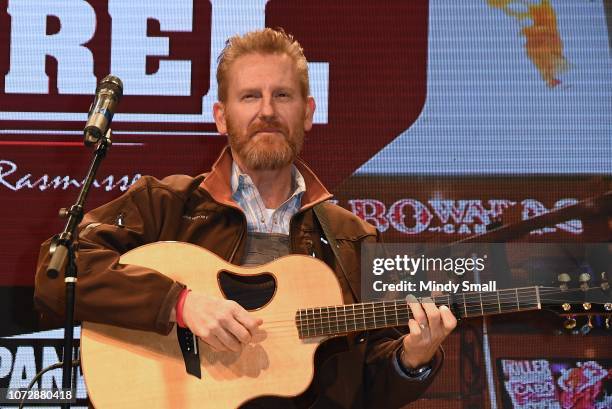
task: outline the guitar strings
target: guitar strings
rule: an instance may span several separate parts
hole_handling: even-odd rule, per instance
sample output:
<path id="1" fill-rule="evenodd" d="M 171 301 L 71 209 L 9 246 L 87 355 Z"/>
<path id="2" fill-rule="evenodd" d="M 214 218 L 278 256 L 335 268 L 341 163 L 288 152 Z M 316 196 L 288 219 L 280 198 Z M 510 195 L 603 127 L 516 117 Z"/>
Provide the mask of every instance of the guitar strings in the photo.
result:
<path id="1" fill-rule="evenodd" d="M 364 320 L 385 321 L 385 314 L 387 321 L 393 318 L 394 315 L 399 315 L 404 311 L 408 309 L 407 303 L 401 301 L 391 306 L 380 306 L 372 308 L 362 308 L 349 310 L 314 311 L 307 315 L 303 315 L 301 320 L 297 319 L 271 320 L 278 314 L 262 316 L 268 326 L 271 328 L 273 323 L 291 323 L 296 325 L 300 325 L 304 328 L 321 327 L 333 325 L 337 326 L 336 322 L 363 322 Z M 483 302 L 482 307 L 479 302 L 478 305 L 464 305 L 463 308 L 457 308 L 463 317 L 478 316 L 490 314 L 515 312 L 527 310 L 537 310 L 537 300 L 523 300 L 519 302 L 518 307 L 514 298 L 507 301 L 500 297 L 501 302 L 489 303 Z M 541 297 L 541 301 L 549 302 L 554 300 Z M 506 310 L 507 306 L 512 306 L 512 310 Z M 555 300 L 561 302 L 565 300 Z M 317 308 L 310 310 L 317 310 Z"/>
<path id="2" fill-rule="evenodd" d="M 471 311 L 472 313 L 493 307 L 490 311 L 499 310 L 498 306 L 514 305 L 518 304 L 518 308 L 512 308 L 520 311 L 522 305 L 537 304 L 538 296 L 534 287 L 527 289 L 534 294 L 519 293 L 514 289 L 488 293 L 472 293 L 460 294 L 460 297 L 454 296 L 455 304 L 459 312 Z M 360 304 L 351 304 L 322 307 L 315 307 L 303 308 L 296 311 L 277 311 L 273 314 L 266 315 L 269 317 L 285 317 L 289 314 L 303 312 L 309 318 L 317 319 L 335 316 L 340 312 L 359 316 L 376 312 L 381 309 L 407 306 L 405 299 L 395 301 L 378 301 Z M 560 303 L 567 302 L 567 298 L 559 299 L 547 297 L 548 294 L 560 294 L 569 292 L 573 290 L 562 291 L 554 287 L 548 288 L 540 287 L 539 296 L 540 302 L 553 303 Z M 451 298 L 447 295 L 433 297 L 432 301 L 439 305 L 451 305 Z M 421 299 L 421 302 L 427 303 L 431 301 Z M 527 295 L 531 299 L 524 299 Z M 578 289 L 574 291 L 584 291 Z"/>
<path id="3" fill-rule="evenodd" d="M 406 301 L 398 300 L 391 305 L 391 301 L 382 301 L 370 303 L 342 305 L 330 307 L 317 307 L 300 310 L 307 313 L 311 311 L 306 320 L 301 321 L 288 319 L 271 321 L 267 319 L 280 315 L 278 311 L 273 314 L 262 316 L 265 320 L 264 327 L 267 331 L 276 333 L 289 330 L 288 335 L 295 336 L 298 327 L 306 337 L 313 336 L 340 334 L 368 329 L 369 325 L 393 326 L 402 325 L 401 321 L 407 322 L 412 316 Z M 522 289 L 510 289 L 487 293 L 465 293 L 456 298 L 466 299 L 461 309 L 469 318 L 470 314 L 480 316 L 489 313 L 501 312 L 501 305 L 519 305 L 515 310 L 525 310 L 537 310 L 537 294 L 535 286 L 526 289 L 536 294 L 527 294 L 533 300 L 521 300 L 521 296 L 525 296 Z M 585 291 L 580 289 L 562 291 L 555 287 L 538 287 L 540 302 L 565 302 L 568 298 L 562 299 L 547 298 L 547 294 L 559 295 L 577 291 Z M 389 318 L 378 315 L 382 307 L 383 313 L 393 314 L 397 319 L 389 324 Z M 432 297 L 432 301 L 438 303 L 442 297 L 446 300 L 445 306 L 449 304 L 450 298 L 447 294 L 442 296 Z M 472 302 L 478 305 L 469 305 L 468 300 Z M 497 302 L 490 303 L 488 299 L 492 299 Z M 371 307 L 366 311 L 367 304 Z M 353 308 L 347 312 L 347 308 Z M 495 307 L 489 310 L 491 306 Z"/>
<path id="4" fill-rule="evenodd" d="M 354 309 L 346 314 L 344 308 L 349 307 L 358 308 L 353 305 L 336 306 L 344 309 L 340 310 L 327 311 L 324 315 L 321 310 L 335 307 L 325 307 L 305 309 L 301 311 L 310 310 L 312 314 L 302 321 L 293 320 L 263 321 L 267 324 L 276 323 L 276 325 L 266 325 L 266 329 L 270 330 L 290 328 L 293 334 L 299 329 L 308 336 L 331 335 L 370 329 L 372 324 L 376 327 L 389 327 L 402 325 L 401 321 L 407 322 L 412 316 L 405 301 L 395 301 L 392 307 L 389 302 L 375 307 L 373 302 L 362 305 L 361 311 Z M 488 295 L 492 298 L 493 294 L 478 294 L 478 305 L 470 306 L 464 303 L 464 311 L 467 315 L 478 316 L 507 312 L 511 311 L 501 311 L 501 305 L 518 305 L 513 311 L 538 310 L 536 293 L 533 301 L 517 298 L 512 294 L 506 294 L 509 301 L 504 300 L 504 296 L 495 293 L 494 297 L 499 302 L 489 303 L 484 301 Z M 572 290 L 562 291 L 554 287 L 547 289 L 540 286 L 540 301 L 552 302 L 550 301 L 563 302 L 568 299 L 559 300 L 545 297 L 546 292 L 553 294 L 566 293 Z M 440 297 L 434 297 L 436 302 L 440 298 L 450 299 L 447 295 Z M 509 290 L 513 293 L 518 293 L 518 290 Z M 380 315 L 381 306 L 384 316 Z M 370 309 L 364 310 L 370 304 Z M 318 308 L 319 312 L 313 311 Z M 395 315 L 395 322 L 392 321 Z M 494 309 L 489 309 L 492 305 Z M 385 316 L 388 311 L 389 316 Z"/>

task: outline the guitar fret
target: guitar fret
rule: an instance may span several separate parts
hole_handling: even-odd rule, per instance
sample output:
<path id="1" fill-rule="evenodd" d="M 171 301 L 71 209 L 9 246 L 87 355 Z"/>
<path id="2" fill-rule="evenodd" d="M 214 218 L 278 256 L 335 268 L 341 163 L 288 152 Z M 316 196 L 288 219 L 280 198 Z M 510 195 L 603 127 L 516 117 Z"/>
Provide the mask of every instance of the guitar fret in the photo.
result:
<path id="1" fill-rule="evenodd" d="M 397 300 L 395 300 L 394 303 L 395 322 L 395 325 L 399 325 L 399 321 L 397 305 Z"/>
<path id="2" fill-rule="evenodd" d="M 347 317 L 346 310 L 346 305 L 343 305 L 344 321 L 345 328 L 345 332 L 347 333 L 349 332 L 348 329 Z"/>
<path id="3" fill-rule="evenodd" d="M 515 288 L 515 291 L 517 303 L 517 310 L 520 311 L 520 304 L 518 296 L 518 288 Z"/>
<path id="4" fill-rule="evenodd" d="M 501 307 L 500 295 L 500 291 L 496 291 L 497 297 L 498 307 L 498 311 L 501 313 L 502 312 Z"/>
<path id="5" fill-rule="evenodd" d="M 484 311 L 482 297 L 482 293 L 479 293 L 479 297 L 480 303 L 481 314 L 484 315 Z"/>
<path id="6" fill-rule="evenodd" d="M 303 327 L 302 316 L 303 310 L 301 309 L 299 310 L 298 311 L 299 316 L 298 325 L 298 331 L 302 339 L 304 336 L 304 332 Z"/>
<path id="7" fill-rule="evenodd" d="M 365 314 L 365 308 L 364 304 L 361 304 L 362 313 L 362 317 L 364 325 L 364 330 L 367 329 L 366 319 Z"/>
<path id="8" fill-rule="evenodd" d="M 328 334 L 332 334 L 333 333 L 331 327 L 330 310 L 329 308 L 331 307 L 326 307 L 326 316 L 328 327 Z"/>
<path id="9" fill-rule="evenodd" d="M 539 296 L 537 289 L 537 287 L 532 287 L 523 290 L 519 299 L 521 302 L 522 308 L 523 310 L 528 309 L 539 309 L 539 304 L 538 300 Z"/>
<path id="10" fill-rule="evenodd" d="M 338 310 L 338 306 L 334 307 L 335 317 L 335 333 L 338 334 L 341 332 L 339 328 Z"/>
<path id="11" fill-rule="evenodd" d="M 382 306 L 383 304 L 383 312 L 385 327 L 387 327 L 388 323 L 387 324 L 386 309 L 386 305 L 383 301 Z"/>
<path id="12" fill-rule="evenodd" d="M 370 304 L 372 312 L 372 323 L 370 323 L 370 325 L 369 329 L 374 329 L 378 327 L 377 322 L 376 312 L 375 307 L 373 302 Z"/>
<path id="13" fill-rule="evenodd" d="M 466 298 L 465 297 L 465 293 L 462 293 L 463 299 L 463 303 L 465 316 L 466 318 L 468 317 L 467 308 Z"/>
<path id="14" fill-rule="evenodd" d="M 310 336 L 315 336 L 316 334 L 316 318 L 314 314 L 314 308 L 310 308 L 307 310 L 309 314 L 309 332 Z"/>
<path id="15" fill-rule="evenodd" d="M 320 307 L 319 309 L 320 321 L 320 334 L 323 335 L 326 333 L 325 325 L 324 321 L 325 321 L 323 313 L 323 307 Z"/>
<path id="16" fill-rule="evenodd" d="M 311 317 L 311 326 L 310 330 L 311 332 L 311 336 L 317 336 L 317 318 L 315 309 L 314 307 L 310 309 Z"/>

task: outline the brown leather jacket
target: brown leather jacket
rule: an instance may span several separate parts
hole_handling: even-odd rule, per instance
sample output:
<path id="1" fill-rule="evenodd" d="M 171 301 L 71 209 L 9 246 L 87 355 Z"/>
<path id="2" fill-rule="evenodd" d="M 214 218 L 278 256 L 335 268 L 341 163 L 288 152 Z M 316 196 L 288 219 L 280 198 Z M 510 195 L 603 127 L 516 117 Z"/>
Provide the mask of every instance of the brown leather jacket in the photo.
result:
<path id="1" fill-rule="evenodd" d="M 172 240 L 193 243 L 208 249 L 230 262 L 240 260 L 245 249 L 246 219 L 239 207 L 231 198 L 230 178 L 232 157 L 227 147 L 214 165 L 210 173 L 195 178 L 182 175 L 169 176 L 161 181 L 151 177 L 143 177 L 122 196 L 86 214 L 79 228 L 79 248 L 77 259 L 79 278 L 77 288 L 75 316 L 77 320 L 97 322 L 167 334 L 174 328 L 169 316 L 183 286 L 158 272 L 138 266 L 117 264 L 120 255 L 134 248 L 150 242 Z M 315 407 L 328 408 L 399 407 L 419 397 L 431 382 L 442 361 L 441 351 L 434 360 L 434 371 L 425 382 L 403 378 L 392 363 L 400 343 L 398 330 L 383 330 L 337 338 L 322 345 L 317 353 L 317 376 L 302 403 L 312 404 L 316 396 Z M 324 204 L 347 273 L 342 272 L 329 247 L 321 241 L 322 231 L 312 209 L 315 204 L 325 202 L 331 195 L 303 162 L 297 160 L 296 165 L 304 177 L 307 189 L 302 198 L 303 206 L 290 222 L 290 249 L 293 254 L 317 254 L 336 272 L 345 303 L 357 303 L 360 296 L 360 243 L 379 240 L 376 229 L 344 209 L 328 202 Z M 48 279 L 45 272 L 48 261 L 49 240 L 42 245 L 36 277 L 35 304 L 42 314 L 57 318 L 63 315 L 64 307 L 63 279 Z M 277 406 L 271 399 L 259 407 Z M 279 407 L 291 407 L 284 401 Z"/>

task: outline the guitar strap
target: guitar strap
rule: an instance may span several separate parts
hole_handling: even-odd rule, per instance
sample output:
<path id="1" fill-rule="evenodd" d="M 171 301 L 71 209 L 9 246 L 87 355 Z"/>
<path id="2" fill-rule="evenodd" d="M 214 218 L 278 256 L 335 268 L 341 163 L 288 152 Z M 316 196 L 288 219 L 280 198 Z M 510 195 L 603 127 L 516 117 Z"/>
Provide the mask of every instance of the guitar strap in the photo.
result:
<path id="1" fill-rule="evenodd" d="M 178 341 L 184 361 L 186 372 L 191 375 L 201 379 L 201 374 L 200 359 L 198 339 L 189 329 L 180 327 L 176 323 L 176 332 Z M 189 193 L 195 191 L 208 174 L 209 173 L 195 177 L 191 183 L 189 189 Z"/>
<path id="2" fill-rule="evenodd" d="M 318 204 L 313 207 L 313 210 L 321 226 L 323 233 L 327 240 L 345 278 L 356 302 L 360 300 L 358 296 L 359 293 L 352 285 L 341 257 L 339 253 L 339 245 L 335 237 L 331 232 L 331 229 L 328 217 L 324 207 L 327 203 L 323 202 Z"/>

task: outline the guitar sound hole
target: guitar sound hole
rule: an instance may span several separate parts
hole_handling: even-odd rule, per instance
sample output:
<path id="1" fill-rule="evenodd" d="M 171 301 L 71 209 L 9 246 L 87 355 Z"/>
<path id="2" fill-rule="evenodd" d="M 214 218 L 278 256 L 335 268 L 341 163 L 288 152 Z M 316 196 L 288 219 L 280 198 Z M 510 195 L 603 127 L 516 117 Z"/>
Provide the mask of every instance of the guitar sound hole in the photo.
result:
<path id="1" fill-rule="evenodd" d="M 268 303 L 273 297 L 276 290 L 276 282 L 273 275 L 269 273 L 264 273 L 253 276 L 248 276 L 238 275 L 226 270 L 221 270 L 218 276 L 220 288 L 226 298 L 235 301 L 247 310 L 254 310 L 262 307 Z"/>

